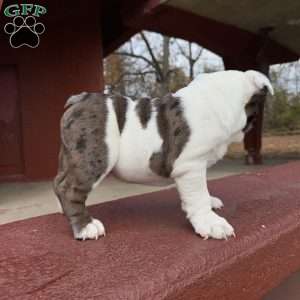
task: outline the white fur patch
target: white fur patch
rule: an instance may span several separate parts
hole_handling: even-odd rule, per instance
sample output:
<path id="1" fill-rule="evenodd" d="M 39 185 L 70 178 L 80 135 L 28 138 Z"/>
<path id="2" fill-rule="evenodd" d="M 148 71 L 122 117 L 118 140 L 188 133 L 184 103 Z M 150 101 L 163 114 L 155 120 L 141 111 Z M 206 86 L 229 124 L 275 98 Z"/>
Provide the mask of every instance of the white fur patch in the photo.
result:
<path id="1" fill-rule="evenodd" d="M 105 236 L 105 229 L 103 224 L 97 219 L 94 219 L 93 217 L 92 222 L 88 223 L 79 233 L 76 237 L 78 239 L 86 240 L 89 239 L 93 239 L 97 240 L 99 236 Z"/>
<path id="2" fill-rule="evenodd" d="M 226 239 L 231 236 L 235 236 L 234 230 L 232 226 L 223 218 L 219 216 L 212 211 L 205 214 L 197 214 L 191 218 L 190 219 L 192 225 L 196 233 L 200 235 L 205 239 L 211 238 L 220 239 Z"/>
<path id="3" fill-rule="evenodd" d="M 111 99 L 107 99 L 108 117 L 106 128 L 106 133 L 105 142 L 108 148 L 108 173 L 113 168 L 117 161 L 119 156 L 120 142 L 120 134 L 115 111 L 113 107 L 113 100 Z"/>
<path id="4" fill-rule="evenodd" d="M 214 209 L 221 209 L 224 205 L 222 201 L 218 198 L 216 197 L 210 196 L 211 203 L 211 207 Z"/>
<path id="5" fill-rule="evenodd" d="M 253 70 L 249 70 L 245 72 L 245 74 L 249 79 L 253 85 L 254 85 L 257 90 L 261 90 L 265 87 L 267 87 L 268 90 L 271 95 L 275 94 L 272 86 L 268 78 L 263 74 L 259 72 Z"/>
<path id="6" fill-rule="evenodd" d="M 106 127 L 105 144 L 107 145 L 108 153 L 108 165 L 106 171 L 100 177 L 93 185 L 93 189 L 97 187 L 105 177 L 113 168 L 118 160 L 120 144 L 120 134 L 117 121 L 116 115 L 113 106 L 112 99 L 108 98 L 110 99 L 107 99 L 107 107 L 108 111 Z"/>
<path id="7" fill-rule="evenodd" d="M 198 164 L 191 166 L 191 170 L 179 175 L 175 179 L 182 202 L 182 207 L 191 223 L 194 228 L 195 232 L 199 234 L 206 239 L 210 237 L 218 239 L 225 239 L 234 234 L 233 228 L 224 218 L 220 217 L 212 211 L 212 208 L 220 208 L 224 204 L 218 198 L 210 196 L 207 188 L 206 173 L 206 165 L 203 161 L 202 164 Z"/>
<path id="8" fill-rule="evenodd" d="M 157 111 L 152 111 L 151 117 L 146 128 L 143 127 L 136 112 L 136 102 L 129 100 L 128 103 L 126 117 L 126 122 L 123 129 L 120 141 L 120 150 L 119 159 L 114 169 L 115 174 L 122 179 L 132 182 L 141 183 L 148 183 L 156 185 L 170 184 L 170 181 L 159 176 L 152 171 L 149 166 L 149 160 L 153 153 L 160 151 L 163 142 L 158 131 L 157 118 Z"/>

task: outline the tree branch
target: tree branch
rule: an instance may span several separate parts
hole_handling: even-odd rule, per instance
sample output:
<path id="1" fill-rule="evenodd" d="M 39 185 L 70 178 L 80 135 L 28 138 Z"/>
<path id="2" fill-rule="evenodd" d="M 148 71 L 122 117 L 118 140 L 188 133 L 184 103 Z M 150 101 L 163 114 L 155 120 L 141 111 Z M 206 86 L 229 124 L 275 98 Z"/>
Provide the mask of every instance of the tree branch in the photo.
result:
<path id="1" fill-rule="evenodd" d="M 130 76 L 143 76 L 149 74 L 153 74 L 157 73 L 153 70 L 148 70 L 150 71 L 136 72 L 126 72 L 121 75 L 121 77 Z"/>
<path id="2" fill-rule="evenodd" d="M 130 53 L 133 54 L 134 54 L 134 51 L 133 42 L 131 38 L 129 42 L 130 44 Z"/>
<path id="3" fill-rule="evenodd" d="M 115 55 L 119 55 L 126 56 L 139 59 L 143 60 L 149 64 L 147 65 L 153 66 L 151 67 L 155 68 L 154 64 L 150 60 L 145 57 L 144 56 L 132 53 L 125 52 L 119 51 L 112 54 Z"/>
<path id="4" fill-rule="evenodd" d="M 179 44 L 177 40 L 175 40 L 175 42 L 181 54 L 186 58 L 188 58 L 188 56 L 185 52 L 181 45 Z"/>
<path id="5" fill-rule="evenodd" d="M 153 52 L 149 42 L 144 33 L 142 32 L 140 32 L 140 34 L 144 42 L 151 57 L 153 64 L 153 65 L 161 80 L 163 79 L 163 74 L 159 64 Z"/>
<path id="6" fill-rule="evenodd" d="M 200 58 L 204 50 L 203 46 L 201 49 L 200 47 L 200 50 L 198 54 L 194 59 L 195 62 Z"/>

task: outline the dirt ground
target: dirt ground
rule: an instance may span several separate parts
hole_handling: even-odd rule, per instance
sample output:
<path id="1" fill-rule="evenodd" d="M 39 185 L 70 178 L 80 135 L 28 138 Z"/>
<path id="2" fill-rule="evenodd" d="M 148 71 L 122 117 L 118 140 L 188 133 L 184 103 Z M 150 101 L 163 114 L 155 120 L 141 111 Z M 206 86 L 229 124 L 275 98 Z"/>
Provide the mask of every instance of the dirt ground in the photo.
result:
<path id="1" fill-rule="evenodd" d="M 266 157 L 284 157 L 291 158 L 300 159 L 300 133 L 295 135 L 275 136 L 263 136 L 262 154 Z M 242 156 L 245 154 L 243 144 L 233 144 L 229 147 L 228 156 L 229 158 L 233 158 Z"/>

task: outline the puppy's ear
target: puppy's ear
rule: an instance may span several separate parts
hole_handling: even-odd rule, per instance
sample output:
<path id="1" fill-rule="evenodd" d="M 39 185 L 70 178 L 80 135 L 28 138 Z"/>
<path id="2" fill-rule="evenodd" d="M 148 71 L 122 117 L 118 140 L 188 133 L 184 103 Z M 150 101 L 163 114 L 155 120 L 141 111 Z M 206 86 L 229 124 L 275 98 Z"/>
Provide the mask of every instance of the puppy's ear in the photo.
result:
<path id="1" fill-rule="evenodd" d="M 260 93 L 267 89 L 268 92 L 272 95 L 274 95 L 274 91 L 270 81 L 265 75 L 257 71 L 251 70 L 249 70 L 245 72 L 245 74 L 248 79 L 256 89 L 258 94 L 259 93 Z"/>

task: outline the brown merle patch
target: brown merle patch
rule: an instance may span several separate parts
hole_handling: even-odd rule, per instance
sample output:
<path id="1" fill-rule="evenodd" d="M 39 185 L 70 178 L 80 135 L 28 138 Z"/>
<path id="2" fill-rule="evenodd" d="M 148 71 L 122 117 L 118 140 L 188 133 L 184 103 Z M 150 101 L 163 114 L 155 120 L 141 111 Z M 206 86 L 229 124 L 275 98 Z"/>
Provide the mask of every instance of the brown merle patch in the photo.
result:
<path id="1" fill-rule="evenodd" d="M 127 98 L 120 95 L 112 95 L 111 97 L 113 100 L 113 105 L 117 118 L 119 129 L 120 133 L 122 133 L 126 120 L 127 105 L 128 107 Z"/>
<path id="2" fill-rule="evenodd" d="M 152 108 L 151 99 L 146 97 L 144 98 L 142 98 L 139 100 L 138 101 L 135 109 L 137 114 L 139 118 L 143 128 L 146 128 L 149 120 L 150 120 L 151 116 Z"/>
<path id="3" fill-rule="evenodd" d="M 61 130 L 62 140 L 64 144 L 69 151 L 69 155 L 74 158 L 76 157 L 76 164 L 78 165 L 89 164 L 89 161 L 101 159 L 103 162 L 107 162 L 108 153 L 107 146 L 105 143 L 105 132 L 107 116 L 108 111 L 107 110 L 106 97 L 101 93 L 89 93 L 89 95 L 84 102 L 76 103 L 67 110 L 64 115 L 61 122 Z M 102 163 L 101 165 L 95 164 L 96 168 L 98 168 L 97 173 L 106 169 L 107 165 Z M 91 175 L 97 172 L 95 170 L 85 170 Z"/>
<path id="4" fill-rule="evenodd" d="M 163 142 L 161 151 L 154 153 L 150 159 L 150 168 L 159 175 L 165 177 L 169 177 L 173 169 L 173 164 L 184 148 L 190 136 L 190 129 L 183 115 L 180 103 L 180 99 L 169 94 L 164 97 L 165 98 L 155 100 L 155 105 L 158 113 L 157 116 L 157 121 L 159 132 Z"/>
<path id="5" fill-rule="evenodd" d="M 108 163 L 108 150 L 105 141 L 105 136 L 107 116 L 108 111 L 107 108 L 106 97 L 101 93 L 88 93 L 83 102 L 77 102 L 69 107 L 62 117 L 61 124 L 61 137 L 62 143 L 59 158 L 59 170 L 54 182 L 54 189 L 62 205 L 64 213 L 68 218 L 72 226 L 75 236 L 91 219 L 85 206 L 85 200 L 93 185 L 107 169 Z"/>

